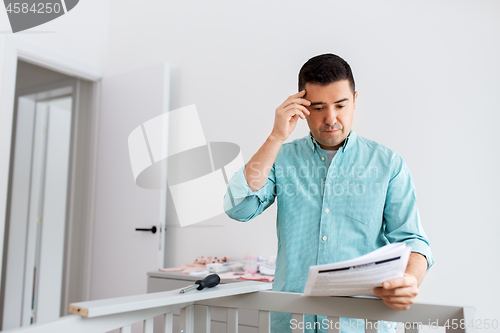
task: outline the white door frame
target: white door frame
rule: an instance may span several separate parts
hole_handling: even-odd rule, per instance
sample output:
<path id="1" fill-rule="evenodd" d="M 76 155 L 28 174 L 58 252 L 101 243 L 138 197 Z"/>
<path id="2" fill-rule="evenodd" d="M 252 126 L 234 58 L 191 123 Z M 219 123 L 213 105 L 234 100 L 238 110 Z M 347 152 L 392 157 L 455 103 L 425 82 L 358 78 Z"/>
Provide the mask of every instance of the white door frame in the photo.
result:
<path id="1" fill-rule="evenodd" d="M 14 36 L 6 36 L 4 40 L 3 51 L 3 61 L 0 53 L 0 286 L 2 283 L 1 279 L 2 275 L 4 242 L 9 180 L 9 172 L 11 160 L 11 155 L 12 135 L 17 67 L 17 61 L 21 60 L 65 74 L 74 77 L 98 83 L 102 77 L 101 71 L 97 68 L 48 49 L 43 48 L 18 39 Z M 2 45 L 0 45 L 0 52 L 2 51 Z M 88 222 L 92 225 L 92 220 Z"/>

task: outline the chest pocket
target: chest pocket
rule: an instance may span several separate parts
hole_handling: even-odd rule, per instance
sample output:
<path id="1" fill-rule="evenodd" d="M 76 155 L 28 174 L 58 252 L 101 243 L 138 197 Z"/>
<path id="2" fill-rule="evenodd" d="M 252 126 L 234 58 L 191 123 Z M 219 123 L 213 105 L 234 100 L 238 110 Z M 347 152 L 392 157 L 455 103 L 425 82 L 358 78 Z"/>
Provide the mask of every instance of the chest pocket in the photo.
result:
<path id="1" fill-rule="evenodd" d="M 383 212 L 386 194 L 386 188 L 384 184 L 379 182 L 361 181 L 349 181 L 348 183 L 349 189 L 347 201 L 346 216 L 347 216 L 361 223 L 365 224 L 380 223 L 383 217 Z"/>

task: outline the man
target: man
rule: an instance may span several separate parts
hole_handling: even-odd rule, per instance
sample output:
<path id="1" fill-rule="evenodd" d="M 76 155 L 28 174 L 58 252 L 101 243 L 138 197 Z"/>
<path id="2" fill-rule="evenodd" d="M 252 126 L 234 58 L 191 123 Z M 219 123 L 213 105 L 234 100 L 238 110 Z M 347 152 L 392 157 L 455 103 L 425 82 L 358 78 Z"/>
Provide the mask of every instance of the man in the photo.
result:
<path id="1" fill-rule="evenodd" d="M 270 136 L 248 163 L 233 175 L 223 201 L 227 216 L 240 221 L 247 221 L 260 214 L 277 199 L 277 222 L 278 252 L 273 290 L 303 293 L 310 266 L 337 262 L 363 255 L 389 243 L 404 242 L 413 248 L 404 277 L 384 282 L 383 287 L 374 289 L 374 294 L 380 297 L 387 306 L 399 310 L 408 310 L 418 293 L 418 287 L 433 262 L 428 240 L 421 225 L 416 205 L 415 188 L 407 166 L 397 153 L 373 141 L 360 137 L 351 129 L 357 96 L 350 66 L 341 58 L 331 53 L 312 58 L 304 64 L 299 73 L 299 93 L 291 96 L 276 109 L 274 126 Z M 271 319 L 272 332 L 290 332 L 290 314 L 273 313 Z M 284 143 L 294 129 L 300 117 L 306 120 L 310 130 L 309 136 L 288 143 Z M 347 318 L 342 318 L 342 332 L 364 332 L 361 324 L 356 331 Z M 320 316 L 308 316 L 304 319 L 311 322 L 321 322 Z M 315 332 L 327 332 L 319 326 Z"/>

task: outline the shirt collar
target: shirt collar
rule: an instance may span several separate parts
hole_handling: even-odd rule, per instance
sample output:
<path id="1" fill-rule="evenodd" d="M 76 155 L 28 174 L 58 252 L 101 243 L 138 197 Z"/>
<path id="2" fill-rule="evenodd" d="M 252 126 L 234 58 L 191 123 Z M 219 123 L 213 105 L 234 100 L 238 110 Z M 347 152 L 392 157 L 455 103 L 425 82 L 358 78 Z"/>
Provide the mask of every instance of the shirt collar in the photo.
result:
<path id="1" fill-rule="evenodd" d="M 352 147 L 357 139 L 357 134 L 351 129 L 350 133 L 344 141 L 343 145 L 338 149 L 340 149 L 344 152 Z M 311 132 L 310 133 L 310 140 L 314 149 L 321 149 L 321 148 L 314 137 L 313 136 Z"/>

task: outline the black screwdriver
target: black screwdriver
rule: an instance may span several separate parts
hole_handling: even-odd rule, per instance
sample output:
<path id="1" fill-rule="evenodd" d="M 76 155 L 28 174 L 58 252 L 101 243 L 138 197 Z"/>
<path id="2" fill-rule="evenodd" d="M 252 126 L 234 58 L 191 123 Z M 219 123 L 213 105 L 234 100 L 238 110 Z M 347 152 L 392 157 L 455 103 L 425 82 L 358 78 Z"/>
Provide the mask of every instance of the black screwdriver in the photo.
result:
<path id="1" fill-rule="evenodd" d="M 205 288 L 211 288 L 217 286 L 220 282 L 220 277 L 216 274 L 211 274 L 207 276 L 202 280 L 197 280 L 194 284 L 180 290 L 180 293 L 185 293 L 196 288 L 197 290 L 201 290 Z"/>

